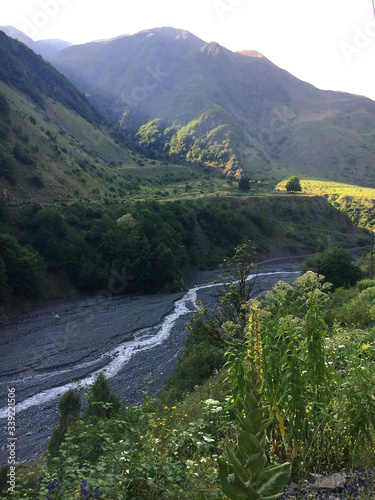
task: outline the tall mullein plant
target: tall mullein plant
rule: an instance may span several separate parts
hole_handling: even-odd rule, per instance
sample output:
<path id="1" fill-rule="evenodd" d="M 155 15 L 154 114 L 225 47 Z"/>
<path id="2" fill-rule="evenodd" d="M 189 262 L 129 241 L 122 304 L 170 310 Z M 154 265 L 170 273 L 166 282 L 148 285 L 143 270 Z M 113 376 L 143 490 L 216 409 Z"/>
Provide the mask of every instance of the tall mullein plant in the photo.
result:
<path id="1" fill-rule="evenodd" d="M 311 386 L 315 401 L 319 402 L 324 398 L 326 386 L 329 384 L 330 374 L 326 360 L 325 347 L 325 341 L 326 325 L 321 314 L 319 304 L 319 296 L 321 293 L 319 289 L 312 289 L 306 301 L 307 309 L 305 317 L 306 324 L 304 340 L 306 351 L 306 377 Z"/>
<path id="2" fill-rule="evenodd" d="M 236 389 L 242 388 L 237 395 L 236 420 L 236 447 L 234 451 L 227 447 L 226 452 L 229 462 L 219 459 L 219 476 L 223 493 L 232 500 L 274 500 L 281 497 L 290 476 L 290 463 L 285 463 L 280 465 L 267 467 L 266 446 L 266 430 L 269 424 L 264 418 L 261 400 L 262 388 L 262 347 L 258 319 L 258 307 L 253 303 L 250 311 L 250 318 L 246 333 L 247 354 L 240 365 L 236 363 L 237 369 L 230 372 L 232 377 L 238 377 L 233 382 Z"/>
<path id="3" fill-rule="evenodd" d="M 301 457 L 311 444 L 317 430 L 323 426 L 329 415 L 325 409 L 330 406 L 331 395 L 331 375 L 326 358 L 325 338 L 327 330 L 320 311 L 320 306 L 328 298 L 324 291 L 325 287 L 320 284 L 320 277 L 311 272 L 297 279 L 293 287 L 281 285 L 268 297 L 268 303 L 274 304 L 268 315 L 263 311 L 261 331 L 264 337 L 265 360 L 263 364 L 264 374 L 264 400 L 269 410 L 269 414 L 273 421 L 270 435 L 273 442 L 275 454 L 286 458 L 290 453 L 290 458 Z"/>

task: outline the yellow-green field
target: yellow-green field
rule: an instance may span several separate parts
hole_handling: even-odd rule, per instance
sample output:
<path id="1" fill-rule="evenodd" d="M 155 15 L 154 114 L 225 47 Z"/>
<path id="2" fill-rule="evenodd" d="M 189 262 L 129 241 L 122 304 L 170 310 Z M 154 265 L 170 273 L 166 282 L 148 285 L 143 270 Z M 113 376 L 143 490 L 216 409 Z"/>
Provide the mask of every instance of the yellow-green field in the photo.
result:
<path id="1" fill-rule="evenodd" d="M 371 188 L 329 181 L 309 180 L 301 180 L 301 184 L 303 192 L 307 192 L 315 194 L 337 194 L 341 197 L 342 196 L 349 196 L 359 198 L 364 198 L 368 199 L 375 200 L 375 189 Z"/>
<path id="2" fill-rule="evenodd" d="M 300 181 L 302 189 L 302 193 L 318 195 L 338 195 L 338 199 L 344 196 L 348 196 L 356 198 L 365 198 L 371 200 L 375 200 L 375 189 L 366 187 L 330 181 L 318 180 L 305 180 L 301 179 Z M 280 189 L 285 189 L 286 180 L 281 182 L 276 186 Z"/>
<path id="3" fill-rule="evenodd" d="M 302 194 L 308 194 L 325 196 L 332 205 L 346 214 L 357 227 L 372 231 L 375 225 L 375 189 L 371 188 L 341 183 L 329 181 L 315 180 L 301 180 Z M 276 188 L 285 189 L 286 181 L 282 181 Z"/>

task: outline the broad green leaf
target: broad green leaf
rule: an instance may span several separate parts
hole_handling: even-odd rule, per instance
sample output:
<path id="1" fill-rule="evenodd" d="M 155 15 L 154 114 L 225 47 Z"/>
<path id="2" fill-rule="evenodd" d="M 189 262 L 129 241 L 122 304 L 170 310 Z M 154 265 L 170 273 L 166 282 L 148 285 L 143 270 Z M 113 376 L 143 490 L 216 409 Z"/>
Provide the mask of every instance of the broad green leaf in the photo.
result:
<path id="1" fill-rule="evenodd" d="M 242 451 L 248 455 L 254 454 L 255 453 L 259 453 L 260 449 L 260 443 L 259 441 L 254 435 L 247 432 L 241 429 L 237 430 L 238 436 L 238 442 L 240 447 Z"/>

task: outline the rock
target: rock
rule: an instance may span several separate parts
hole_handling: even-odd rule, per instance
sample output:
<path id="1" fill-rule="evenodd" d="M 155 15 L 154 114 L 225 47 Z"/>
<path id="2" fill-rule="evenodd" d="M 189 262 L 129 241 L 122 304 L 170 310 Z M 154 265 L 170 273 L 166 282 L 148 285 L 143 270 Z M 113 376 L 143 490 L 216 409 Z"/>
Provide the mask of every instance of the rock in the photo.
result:
<path id="1" fill-rule="evenodd" d="M 361 467 L 353 470 L 340 473 L 334 473 L 327 476 L 323 476 L 318 474 L 309 474 L 309 481 L 305 481 L 301 486 L 298 492 L 298 486 L 292 483 L 285 491 L 282 500 L 332 500 L 352 498 L 358 500 L 362 498 L 375 499 L 375 470 L 371 469 L 367 470 Z"/>
<path id="2" fill-rule="evenodd" d="M 308 478 L 310 482 L 315 483 L 318 481 L 322 480 L 325 477 L 321 474 L 311 473 L 309 473 Z"/>
<path id="3" fill-rule="evenodd" d="M 345 479 L 342 474 L 338 473 L 334 474 L 317 481 L 317 487 L 332 490 L 336 489 L 343 490 L 344 488 Z"/>
<path id="4" fill-rule="evenodd" d="M 300 491 L 301 491 L 299 485 L 292 481 L 290 485 L 287 488 L 285 492 L 288 497 L 293 497 L 299 495 Z"/>

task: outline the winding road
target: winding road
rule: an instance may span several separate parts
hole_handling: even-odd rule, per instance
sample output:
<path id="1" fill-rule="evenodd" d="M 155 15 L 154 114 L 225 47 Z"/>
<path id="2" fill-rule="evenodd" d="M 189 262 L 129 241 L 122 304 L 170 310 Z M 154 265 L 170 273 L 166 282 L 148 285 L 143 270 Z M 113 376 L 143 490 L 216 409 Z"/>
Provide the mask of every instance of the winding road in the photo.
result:
<path id="1" fill-rule="evenodd" d="M 78 381 L 83 388 L 92 384 L 97 374 L 102 370 L 110 381 L 111 389 L 122 397 L 126 405 L 139 404 L 144 396 L 139 392 L 145 385 L 145 377 L 149 376 L 154 381 L 151 387 L 151 393 L 159 393 L 165 380 L 171 376 L 178 357 L 181 353 L 187 337 L 185 326 L 197 309 L 197 301 L 201 300 L 208 306 L 214 303 L 218 284 L 211 283 L 218 278 L 219 272 L 202 272 L 189 277 L 187 292 L 141 296 L 101 297 L 55 301 L 7 320 L 1 324 L 0 413 L 0 465 L 8 461 L 8 389 L 14 389 L 16 401 L 16 461 L 20 462 L 41 456 L 45 450 L 52 431 L 58 422 L 58 402 L 62 394 L 71 387 L 76 387 Z M 300 260 L 275 261 L 260 265 L 254 290 L 257 295 L 271 288 L 279 280 L 293 282 L 299 273 Z"/>

